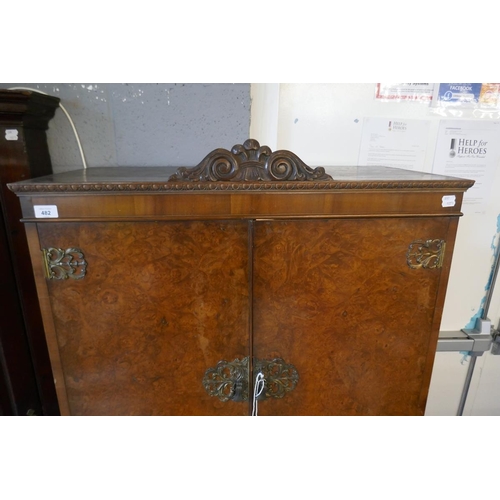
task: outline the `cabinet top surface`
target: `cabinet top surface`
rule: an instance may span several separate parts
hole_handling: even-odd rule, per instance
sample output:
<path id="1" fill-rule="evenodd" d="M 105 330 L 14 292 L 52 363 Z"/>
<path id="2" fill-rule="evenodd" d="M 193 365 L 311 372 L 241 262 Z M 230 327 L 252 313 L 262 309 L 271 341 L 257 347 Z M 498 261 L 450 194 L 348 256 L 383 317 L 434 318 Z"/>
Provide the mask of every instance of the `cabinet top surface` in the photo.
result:
<path id="1" fill-rule="evenodd" d="M 474 184 L 472 180 L 380 166 L 337 166 L 325 168 L 326 173 L 331 175 L 332 179 L 322 180 L 221 180 L 199 179 L 189 180 L 172 178 L 180 170 L 176 167 L 97 167 L 54 174 L 10 184 L 8 188 L 19 194 L 44 193 L 54 193 L 139 192 L 220 191 L 289 191 L 333 190 L 426 189 L 443 189 L 466 190 Z"/>

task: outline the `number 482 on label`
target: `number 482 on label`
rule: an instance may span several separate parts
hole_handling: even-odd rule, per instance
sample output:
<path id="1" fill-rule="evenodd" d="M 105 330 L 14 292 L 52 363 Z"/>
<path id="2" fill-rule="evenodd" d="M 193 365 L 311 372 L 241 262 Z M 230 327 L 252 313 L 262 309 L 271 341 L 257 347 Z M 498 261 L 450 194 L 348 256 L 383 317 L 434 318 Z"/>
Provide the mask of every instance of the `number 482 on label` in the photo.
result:
<path id="1" fill-rule="evenodd" d="M 57 206 L 53 205 L 44 206 L 38 205 L 34 205 L 34 208 L 35 218 L 58 218 L 58 211 Z"/>

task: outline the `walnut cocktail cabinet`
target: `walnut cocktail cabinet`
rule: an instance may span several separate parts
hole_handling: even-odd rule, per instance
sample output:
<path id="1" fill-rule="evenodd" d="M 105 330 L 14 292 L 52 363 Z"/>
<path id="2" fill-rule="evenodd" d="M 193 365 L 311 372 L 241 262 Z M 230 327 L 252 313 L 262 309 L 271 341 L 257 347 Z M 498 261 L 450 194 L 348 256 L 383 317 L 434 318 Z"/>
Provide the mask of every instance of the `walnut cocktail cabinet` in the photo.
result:
<path id="1" fill-rule="evenodd" d="M 75 415 L 250 415 L 258 404 L 258 415 L 420 415 L 424 412 L 463 193 L 473 181 L 381 167 L 337 167 L 327 174 L 323 168 L 310 168 L 290 151 L 275 151 L 250 140 L 229 150 L 217 148 L 195 168 L 91 168 L 10 184 L 10 188 L 20 197 L 61 413 Z"/>

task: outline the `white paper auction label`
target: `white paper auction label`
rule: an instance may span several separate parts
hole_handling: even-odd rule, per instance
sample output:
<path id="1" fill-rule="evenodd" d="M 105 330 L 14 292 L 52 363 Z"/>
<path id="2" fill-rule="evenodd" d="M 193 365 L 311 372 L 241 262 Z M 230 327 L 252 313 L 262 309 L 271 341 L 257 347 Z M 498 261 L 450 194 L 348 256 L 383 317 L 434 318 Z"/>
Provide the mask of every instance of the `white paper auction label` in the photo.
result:
<path id="1" fill-rule="evenodd" d="M 34 208 L 35 218 L 58 218 L 58 211 L 57 206 L 53 205 L 34 205 Z"/>
<path id="2" fill-rule="evenodd" d="M 456 202 L 456 196 L 454 195 L 447 195 L 442 197 L 442 207 L 451 207 L 455 206 Z"/>
<path id="3" fill-rule="evenodd" d="M 17 129 L 6 129 L 5 132 L 5 139 L 9 141 L 17 141 L 19 138 L 19 133 Z"/>

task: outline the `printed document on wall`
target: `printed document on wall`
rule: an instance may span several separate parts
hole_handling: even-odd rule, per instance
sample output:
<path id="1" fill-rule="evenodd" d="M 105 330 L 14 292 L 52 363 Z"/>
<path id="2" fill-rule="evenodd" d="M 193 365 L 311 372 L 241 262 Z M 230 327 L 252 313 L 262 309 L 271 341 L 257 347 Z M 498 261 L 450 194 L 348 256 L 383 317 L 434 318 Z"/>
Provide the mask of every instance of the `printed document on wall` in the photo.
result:
<path id="1" fill-rule="evenodd" d="M 358 164 L 372 166 L 386 166 L 419 171 L 423 170 L 426 148 L 428 139 L 430 122 L 425 120 L 414 120 L 387 118 L 365 118 L 364 120 Z"/>
<path id="2" fill-rule="evenodd" d="M 434 90 L 434 83 L 376 83 L 375 99 L 383 101 L 397 101 L 395 102 L 410 101 L 428 103 L 432 98 Z"/>
<path id="3" fill-rule="evenodd" d="M 491 194 L 491 186 L 500 161 L 500 121 L 441 120 L 437 140 L 433 169 L 433 173 L 475 180 L 475 185 L 464 194 L 463 213 L 484 213 Z"/>

